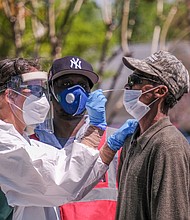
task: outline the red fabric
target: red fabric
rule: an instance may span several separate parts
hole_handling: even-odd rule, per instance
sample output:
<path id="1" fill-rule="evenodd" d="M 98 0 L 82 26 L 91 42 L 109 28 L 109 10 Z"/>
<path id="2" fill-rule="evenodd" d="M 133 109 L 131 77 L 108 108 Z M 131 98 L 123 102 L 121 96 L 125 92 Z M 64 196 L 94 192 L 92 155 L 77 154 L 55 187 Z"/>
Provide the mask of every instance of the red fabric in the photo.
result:
<path id="1" fill-rule="evenodd" d="M 79 220 L 77 219 L 84 220 L 114 220 L 115 216 L 116 205 L 116 201 L 113 201 L 102 200 L 98 201 L 94 201 L 82 202 L 72 203 L 66 204 L 60 207 L 61 216 L 61 220 Z"/>
<path id="2" fill-rule="evenodd" d="M 60 206 L 60 212 L 61 220 L 113 220 L 115 219 L 116 205 L 116 201 L 106 200 L 93 200 L 91 201 L 84 201 L 70 203 Z M 104 188 L 108 189 L 108 193 L 109 193 L 108 182 L 108 172 L 106 172 L 106 173 L 100 181 L 94 188 Z M 102 147 L 106 140 L 106 133 L 105 131 L 98 147 L 99 150 Z M 36 140 L 39 140 L 36 136 L 35 134 L 34 134 L 29 137 Z M 118 161 L 119 159 L 120 151 L 118 151 Z"/>
<path id="3" fill-rule="evenodd" d="M 31 138 L 29 139 L 39 140 L 39 138 L 35 135 L 37 134 L 33 134 L 29 136 Z"/>
<path id="4" fill-rule="evenodd" d="M 91 201 L 82 201 L 65 204 L 61 206 L 60 207 L 61 220 L 113 220 L 115 219 L 116 205 L 116 201 L 114 200 L 93 200 Z M 94 188 L 104 188 L 108 191 L 106 192 L 109 193 L 108 182 L 108 172 L 106 172 L 102 179 Z M 102 147 L 106 140 L 106 133 L 105 131 L 98 147 L 99 150 Z M 116 184 L 116 189 L 117 187 L 117 182 Z M 90 191 L 93 192 L 93 191 L 94 190 Z"/>

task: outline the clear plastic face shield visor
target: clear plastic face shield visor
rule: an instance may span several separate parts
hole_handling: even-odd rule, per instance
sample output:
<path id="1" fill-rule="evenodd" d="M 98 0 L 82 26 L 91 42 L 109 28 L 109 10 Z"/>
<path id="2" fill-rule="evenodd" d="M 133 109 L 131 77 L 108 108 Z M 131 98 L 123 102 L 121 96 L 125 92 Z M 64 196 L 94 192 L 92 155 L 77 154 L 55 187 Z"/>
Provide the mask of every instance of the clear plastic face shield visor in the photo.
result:
<path id="1" fill-rule="evenodd" d="M 7 84 L 7 88 L 15 91 L 22 94 L 23 90 L 26 94 L 27 92 L 36 96 L 39 98 L 44 94 L 47 96 L 48 95 L 47 78 L 47 74 L 46 72 L 42 72 L 38 71 L 40 72 L 31 72 L 20 75 L 14 76 L 12 76 L 10 81 Z"/>
<path id="2" fill-rule="evenodd" d="M 45 96 L 48 101 L 49 106 L 50 105 L 49 90 L 47 82 L 48 73 L 47 72 L 39 71 L 35 71 L 37 72 L 32 72 L 21 74 L 23 75 L 12 76 L 5 89 L 10 89 L 14 94 L 15 92 L 14 101 L 15 105 L 11 108 L 18 119 L 21 120 L 19 114 L 17 115 L 18 110 L 19 108 L 22 112 L 23 106 L 19 106 L 19 99 L 20 97 L 24 97 L 32 104 L 33 100 L 31 99 L 30 101 L 30 97 L 34 97 L 34 99 L 40 99 Z M 44 129 L 45 129 L 49 131 L 52 131 L 52 117 L 51 108 L 49 108 L 45 121 L 43 119 Z M 40 125 L 38 123 L 34 123 L 27 126 L 26 131 L 30 134 L 34 128 L 38 125 Z M 39 110 L 40 112 L 42 108 L 43 109 L 43 105 L 41 109 L 40 107 Z"/>

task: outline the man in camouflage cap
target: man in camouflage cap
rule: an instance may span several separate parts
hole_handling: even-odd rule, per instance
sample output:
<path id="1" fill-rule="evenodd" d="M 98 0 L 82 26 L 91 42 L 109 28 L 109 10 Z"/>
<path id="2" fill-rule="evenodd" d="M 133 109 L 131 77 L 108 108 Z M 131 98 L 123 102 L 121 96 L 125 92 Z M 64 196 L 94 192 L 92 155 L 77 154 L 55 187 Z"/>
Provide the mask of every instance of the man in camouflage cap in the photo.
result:
<path id="1" fill-rule="evenodd" d="M 178 102 L 183 95 L 189 91 L 189 73 L 182 63 L 174 56 L 168 52 L 164 51 L 158 51 L 145 59 L 141 60 L 128 57 L 123 57 L 123 63 L 134 72 L 129 76 L 128 81 L 125 87 L 123 102 L 128 113 L 138 120 L 139 126 L 131 137 L 126 139 L 125 145 L 122 150 L 119 169 L 119 194 L 118 196 L 116 220 L 133 219 L 143 220 L 147 219 L 156 220 L 169 220 L 190 219 L 190 189 L 189 185 L 190 179 L 190 150 L 188 142 L 185 138 L 170 121 L 168 114 L 169 110 Z"/>
<path id="2" fill-rule="evenodd" d="M 132 70 L 136 69 L 145 73 L 149 74 L 151 78 L 159 78 L 160 81 L 166 85 L 173 96 L 178 100 L 184 93 L 185 92 L 189 91 L 189 74 L 187 70 L 183 64 L 173 55 L 168 52 L 164 51 L 158 51 L 150 56 L 143 60 L 140 60 L 128 57 L 123 57 L 123 61 L 126 66 Z"/>

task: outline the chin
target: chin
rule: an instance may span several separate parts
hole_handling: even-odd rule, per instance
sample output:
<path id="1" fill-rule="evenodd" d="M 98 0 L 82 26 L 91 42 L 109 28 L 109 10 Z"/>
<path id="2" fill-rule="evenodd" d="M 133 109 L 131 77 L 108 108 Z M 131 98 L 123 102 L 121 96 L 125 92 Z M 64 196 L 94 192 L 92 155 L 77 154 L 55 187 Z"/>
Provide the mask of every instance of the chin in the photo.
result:
<path id="1" fill-rule="evenodd" d="M 85 115 L 85 111 L 79 115 L 74 115 L 74 116 L 67 113 L 63 110 L 62 110 L 58 112 L 57 111 L 57 115 L 61 118 L 64 118 L 66 120 L 71 120 L 84 118 L 82 117 Z"/>

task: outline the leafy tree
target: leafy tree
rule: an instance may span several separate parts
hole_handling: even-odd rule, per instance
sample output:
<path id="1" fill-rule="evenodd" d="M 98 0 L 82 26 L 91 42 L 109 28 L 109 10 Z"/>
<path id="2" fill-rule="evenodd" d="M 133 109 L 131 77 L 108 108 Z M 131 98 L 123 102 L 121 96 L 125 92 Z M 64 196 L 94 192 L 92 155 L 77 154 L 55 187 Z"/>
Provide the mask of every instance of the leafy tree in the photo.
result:
<path id="1" fill-rule="evenodd" d="M 97 73 L 104 79 L 105 77 L 112 76 L 112 82 L 109 88 L 114 88 L 122 70 L 123 66 L 122 61 L 117 69 L 112 72 L 106 72 L 106 66 L 120 53 L 126 56 L 132 56 L 132 52 L 129 48 L 129 44 L 144 42 L 152 42 L 152 52 L 160 49 L 167 49 L 166 45 L 168 40 L 174 40 L 179 41 L 184 39 L 189 40 L 190 26 L 189 28 L 190 18 L 190 0 L 176 0 L 171 1 L 155 0 L 63 0 L 29 0 L 0 0 L 0 24 L 1 28 L 0 43 L 0 58 L 11 56 L 40 57 L 43 63 L 44 68 L 48 69 L 53 59 L 67 55 L 76 54 L 86 59 L 94 65 Z M 113 108 L 113 112 L 110 115 L 110 121 L 116 113 Z M 108 104 L 111 96 L 112 95 L 108 94 Z"/>

